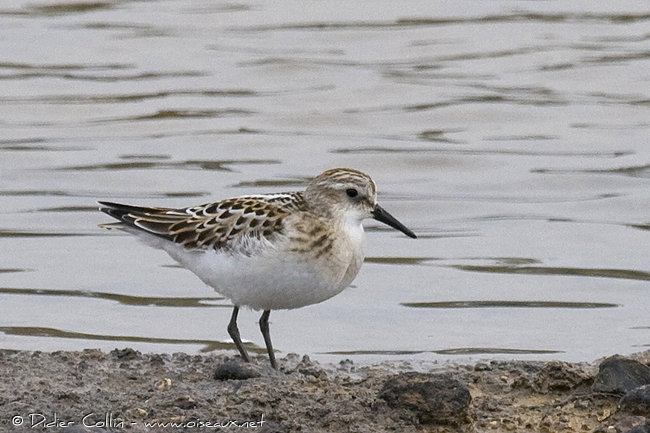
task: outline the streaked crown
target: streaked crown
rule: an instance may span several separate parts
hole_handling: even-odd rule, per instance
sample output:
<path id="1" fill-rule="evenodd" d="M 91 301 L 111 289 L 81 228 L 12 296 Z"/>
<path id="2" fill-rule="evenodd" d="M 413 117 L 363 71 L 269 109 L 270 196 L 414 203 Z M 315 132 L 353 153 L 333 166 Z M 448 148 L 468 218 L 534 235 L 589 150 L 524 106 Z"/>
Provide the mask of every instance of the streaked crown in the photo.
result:
<path id="1" fill-rule="evenodd" d="M 317 176 L 309 183 L 304 195 L 305 199 L 315 212 L 328 217 L 332 217 L 334 212 L 353 213 L 360 219 L 370 217 L 377 203 L 375 182 L 368 175 L 360 171 L 346 168 L 334 168 L 326 171 Z"/>

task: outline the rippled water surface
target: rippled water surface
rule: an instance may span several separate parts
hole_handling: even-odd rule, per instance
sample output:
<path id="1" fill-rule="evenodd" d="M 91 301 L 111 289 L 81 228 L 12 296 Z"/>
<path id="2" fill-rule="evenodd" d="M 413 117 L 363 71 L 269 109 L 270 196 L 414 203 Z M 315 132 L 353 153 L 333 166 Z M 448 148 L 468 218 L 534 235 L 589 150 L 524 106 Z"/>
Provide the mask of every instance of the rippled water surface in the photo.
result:
<path id="1" fill-rule="evenodd" d="M 170 207 L 192 205 L 243 194 L 301 189 L 309 178 L 332 166 L 350 166 L 370 173 L 378 183 L 382 205 L 420 235 L 416 241 L 369 221 L 366 262 L 351 288 L 327 302 L 293 311 L 274 311 L 271 316 L 273 341 L 280 353 L 307 353 L 321 360 L 446 359 L 506 358 L 589 360 L 606 354 L 639 352 L 650 347 L 650 10 L 646 1 L 600 2 L 353 2 L 73 1 L 7 1 L 0 5 L 0 348 L 38 350 L 131 347 L 144 351 L 187 351 L 234 350 L 226 331 L 230 304 L 161 252 L 152 250 L 128 236 L 96 227 L 110 219 L 96 210 L 97 199 Z M 256 312 L 242 311 L 239 329 L 255 351 L 263 347 Z"/>

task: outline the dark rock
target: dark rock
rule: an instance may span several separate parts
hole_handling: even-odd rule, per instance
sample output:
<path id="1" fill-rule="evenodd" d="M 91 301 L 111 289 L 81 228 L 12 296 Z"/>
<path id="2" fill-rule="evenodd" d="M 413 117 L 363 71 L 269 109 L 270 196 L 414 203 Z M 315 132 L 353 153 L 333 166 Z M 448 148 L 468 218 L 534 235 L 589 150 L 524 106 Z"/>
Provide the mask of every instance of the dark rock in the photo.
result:
<path id="1" fill-rule="evenodd" d="M 621 395 L 643 385 L 650 384 L 650 367 L 634 360 L 625 358 L 616 355 L 603 361 L 599 367 L 599 372 L 592 387 L 593 392 L 600 392 Z"/>
<path id="2" fill-rule="evenodd" d="M 650 416 L 650 385 L 644 385 L 628 392 L 621 398 L 620 403 L 621 409 L 634 414 Z"/>
<path id="3" fill-rule="evenodd" d="M 471 398 L 469 391 L 466 386 L 454 379 L 448 374 L 438 374 L 436 375 L 411 372 L 396 375 L 387 380 L 378 396 L 385 401 L 390 408 L 404 410 L 414 415 L 421 424 L 447 424 L 456 425 L 465 421 L 467 411 Z"/>
<path id="4" fill-rule="evenodd" d="M 646 422 L 642 425 L 638 425 L 635 427 L 623 433 L 650 433 L 650 420 L 646 420 Z"/>
<path id="5" fill-rule="evenodd" d="M 626 432 L 644 424 L 646 420 L 646 418 L 642 416 L 628 416 L 623 418 L 616 422 L 613 426 L 616 432 Z M 603 430 L 607 433 L 608 426 Z"/>
<path id="6" fill-rule="evenodd" d="M 218 380 L 245 380 L 253 378 L 260 377 L 261 373 L 250 364 L 242 361 L 228 360 L 218 366 L 214 374 L 214 378 Z"/>
<path id="7" fill-rule="evenodd" d="M 109 354 L 120 360 L 124 361 L 128 361 L 136 359 L 140 356 L 140 353 L 131 348 L 127 348 L 123 349 L 115 349 Z"/>
<path id="8" fill-rule="evenodd" d="M 544 364 L 540 371 L 536 375 L 533 381 L 533 389 L 539 392 L 545 393 L 549 391 L 567 391 L 572 390 L 582 385 L 587 385 L 592 382 L 593 377 L 589 375 L 582 369 L 578 366 L 564 362 L 556 361 L 551 361 Z"/>

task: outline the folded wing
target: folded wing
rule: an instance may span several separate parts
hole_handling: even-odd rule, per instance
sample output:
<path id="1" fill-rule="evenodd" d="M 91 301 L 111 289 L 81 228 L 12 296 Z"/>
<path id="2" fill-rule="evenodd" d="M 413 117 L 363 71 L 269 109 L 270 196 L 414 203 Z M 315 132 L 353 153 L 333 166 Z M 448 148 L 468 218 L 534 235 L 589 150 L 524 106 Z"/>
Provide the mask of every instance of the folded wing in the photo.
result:
<path id="1" fill-rule="evenodd" d="M 135 206 L 103 201 L 99 202 L 101 211 L 120 221 L 122 224 L 181 245 L 189 249 L 204 249 L 248 251 L 252 254 L 256 249 L 250 248 L 251 244 L 267 245 L 277 236 L 283 233 L 283 219 L 290 213 L 279 206 L 261 196 L 259 197 L 244 197 L 180 209 Z M 248 248 L 242 248 L 245 244 Z"/>

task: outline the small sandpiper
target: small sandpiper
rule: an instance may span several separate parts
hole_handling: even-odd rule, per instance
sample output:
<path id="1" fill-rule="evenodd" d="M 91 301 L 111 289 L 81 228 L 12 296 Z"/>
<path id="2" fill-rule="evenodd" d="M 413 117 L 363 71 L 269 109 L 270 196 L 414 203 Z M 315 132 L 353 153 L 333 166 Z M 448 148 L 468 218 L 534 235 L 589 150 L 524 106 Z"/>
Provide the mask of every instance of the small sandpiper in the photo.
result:
<path id="1" fill-rule="evenodd" d="M 365 236 L 362 220 L 373 217 L 413 238 L 417 236 L 377 204 L 376 183 L 366 174 L 353 169 L 335 168 L 324 172 L 310 181 L 305 191 L 243 196 L 181 209 L 136 206 L 100 201 L 100 210 L 121 222 L 102 226 L 120 229 L 136 235 L 148 245 L 164 250 L 175 260 L 198 276 L 203 282 L 231 301 L 235 306 L 227 329 L 243 360 L 248 362 L 250 358 L 241 340 L 237 324 L 238 310 L 243 306 L 263 311 L 259 323 L 272 367 L 277 368 L 269 331 L 268 321 L 271 310 L 297 308 L 321 302 L 338 294 L 353 281 L 363 263 Z"/>

